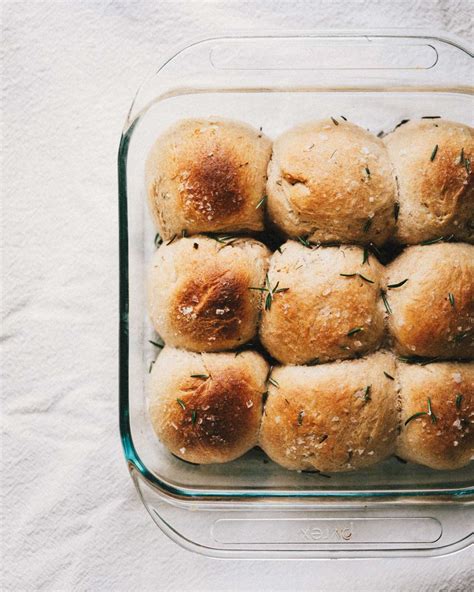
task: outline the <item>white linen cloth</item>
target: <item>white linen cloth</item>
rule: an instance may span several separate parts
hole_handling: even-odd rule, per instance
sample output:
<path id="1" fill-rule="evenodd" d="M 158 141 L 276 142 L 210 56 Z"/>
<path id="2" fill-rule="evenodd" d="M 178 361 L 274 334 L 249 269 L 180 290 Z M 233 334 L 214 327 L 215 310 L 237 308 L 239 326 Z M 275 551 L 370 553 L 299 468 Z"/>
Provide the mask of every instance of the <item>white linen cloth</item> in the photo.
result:
<path id="1" fill-rule="evenodd" d="M 216 2 L 76 1 L 2 1 L 2 173 L 3 230 L 2 247 L 3 303 L 2 339 L 3 424 L 1 489 L 2 493 L 3 534 L 0 548 L 3 561 L 3 591 L 124 591 L 307 590 L 431 590 L 468 591 L 474 587 L 470 550 L 433 560 L 413 559 L 346 561 L 222 561 L 194 555 L 167 539 L 150 520 L 136 495 L 123 460 L 117 422 L 117 365 L 118 263 L 116 154 L 123 121 L 138 84 L 177 47 L 201 35 L 212 36 L 236 30 L 293 30 L 317 28 L 394 28 L 421 27 L 426 31 L 445 30 L 469 40 L 474 6 L 470 0 L 416 0 L 379 2 L 372 0 Z"/>

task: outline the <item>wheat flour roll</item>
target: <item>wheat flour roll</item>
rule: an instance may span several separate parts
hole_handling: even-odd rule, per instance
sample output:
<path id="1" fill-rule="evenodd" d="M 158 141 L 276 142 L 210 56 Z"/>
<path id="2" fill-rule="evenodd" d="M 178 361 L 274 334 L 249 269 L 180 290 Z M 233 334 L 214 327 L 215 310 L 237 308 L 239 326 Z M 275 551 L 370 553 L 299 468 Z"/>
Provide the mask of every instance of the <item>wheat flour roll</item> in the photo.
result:
<path id="1" fill-rule="evenodd" d="M 234 460 L 256 445 L 262 412 L 262 395 L 265 391 L 268 365 L 260 355 L 251 351 L 245 351 L 236 356 L 232 353 L 201 354 L 165 347 L 155 362 L 150 376 L 149 391 L 149 415 L 157 436 L 170 451 L 181 459 L 198 464 L 221 463 Z"/>
<path id="2" fill-rule="evenodd" d="M 426 365 L 410 364 L 399 364 L 398 377 L 401 405 L 401 430 L 397 442 L 397 455 L 406 460 L 436 469 L 455 469 L 465 466 L 474 456 L 474 363 L 464 363 L 444 362 Z"/>
<path id="3" fill-rule="evenodd" d="M 395 387 L 395 367 L 393 355 L 379 352 L 364 359 L 353 360 L 310 367 L 286 366 L 275 368 L 272 372 L 260 430 L 259 445 L 273 461 L 291 470 L 313 470 L 325 472 L 336 472 L 362 469 L 383 460 L 394 452 L 398 423 L 397 399 Z"/>
<path id="4" fill-rule="evenodd" d="M 221 242 L 207 237 L 197 236 L 177 240 L 169 244 L 163 244 L 155 253 L 151 262 L 148 281 L 148 311 L 154 327 L 166 344 L 195 351 L 217 351 L 235 348 L 255 337 L 262 301 L 262 291 L 268 266 L 269 250 L 261 243 L 253 239 L 235 238 Z"/>
<path id="5" fill-rule="evenodd" d="M 274 141 L 272 157 L 269 165 L 267 187 L 269 218 L 288 237 L 304 236 L 313 242 L 368 243 L 383 244 L 390 236 L 394 230 L 396 185 L 387 151 L 382 141 L 368 131 L 341 118 L 332 118 L 296 126 L 279 137 Z"/>
<path id="6" fill-rule="evenodd" d="M 261 131 L 239 121 L 213 119 L 188 119 L 177 122 L 157 139 L 151 150 L 146 163 L 146 187 L 151 214 L 159 232 L 164 239 L 168 240 L 185 232 L 189 235 L 206 232 L 251 232 L 263 230 L 263 209 L 261 202 L 265 194 L 266 173 L 271 151 L 271 142 Z"/>
<path id="7" fill-rule="evenodd" d="M 442 237 L 452 236 L 457 240 L 468 242 L 474 241 L 474 177 L 471 164 L 474 156 L 474 130 L 467 125 L 439 119 L 427 119 L 408 122 L 386 136 L 385 141 L 398 183 L 399 214 L 396 230 L 398 240 L 404 244 L 414 244 Z"/>

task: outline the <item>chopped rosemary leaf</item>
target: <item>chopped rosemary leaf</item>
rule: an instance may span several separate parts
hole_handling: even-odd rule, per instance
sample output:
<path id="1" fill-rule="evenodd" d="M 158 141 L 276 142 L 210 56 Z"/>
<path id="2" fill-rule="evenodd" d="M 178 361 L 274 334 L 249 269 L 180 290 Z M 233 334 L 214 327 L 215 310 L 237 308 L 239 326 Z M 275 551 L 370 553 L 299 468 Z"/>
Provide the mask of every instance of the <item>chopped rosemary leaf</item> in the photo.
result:
<path id="1" fill-rule="evenodd" d="M 371 400 L 371 385 L 367 385 L 364 392 L 364 401 L 367 402 Z"/>
<path id="2" fill-rule="evenodd" d="M 368 283 L 372 284 L 376 283 L 374 281 L 359 273 L 357 275 L 363 280 Z"/>
<path id="3" fill-rule="evenodd" d="M 302 245 L 308 248 L 312 248 L 312 246 L 310 242 L 305 238 L 301 236 L 298 236 L 297 239 Z"/>
<path id="4" fill-rule="evenodd" d="M 407 461 L 400 457 L 396 455 L 394 455 L 394 458 L 399 462 L 403 464 L 407 464 Z"/>
<path id="5" fill-rule="evenodd" d="M 364 331 L 363 327 L 358 327 L 351 329 L 347 334 L 347 336 L 352 336 L 360 332 Z"/>
<path id="6" fill-rule="evenodd" d="M 395 202 L 394 207 L 394 217 L 395 221 L 398 221 L 399 213 L 400 209 L 400 205 L 399 202 Z"/>
<path id="7" fill-rule="evenodd" d="M 182 238 L 188 237 L 187 236 L 187 232 L 184 228 L 182 231 Z"/>
<path id="8" fill-rule="evenodd" d="M 448 294 L 448 298 L 451 305 L 453 308 L 455 305 L 455 299 L 454 295 L 450 292 Z"/>
<path id="9" fill-rule="evenodd" d="M 382 130 L 378 132 L 377 135 L 378 138 L 383 138 L 385 136 L 385 132 Z"/>
<path id="10" fill-rule="evenodd" d="M 331 120 L 333 121 L 334 125 L 338 126 L 339 124 L 339 123 L 335 118 L 331 116 Z"/>
<path id="11" fill-rule="evenodd" d="M 432 152 L 430 157 L 430 161 L 433 162 L 436 157 L 438 150 L 438 144 L 436 144 Z"/>
<path id="12" fill-rule="evenodd" d="M 368 218 L 364 224 L 363 229 L 364 232 L 368 232 L 372 224 L 372 218 Z"/>
<path id="13" fill-rule="evenodd" d="M 465 162 L 464 152 L 464 148 L 462 148 L 461 151 L 459 159 L 459 164 L 463 166 Z"/>
<path id="14" fill-rule="evenodd" d="M 208 375 L 204 374 L 194 374 L 190 376 L 192 377 L 190 378 L 196 378 L 204 380 L 206 380 L 210 377 Z"/>
<path id="15" fill-rule="evenodd" d="M 156 342 L 152 340 L 149 340 L 149 343 L 161 349 L 165 346 L 164 345 L 163 343 Z"/>
<path id="16" fill-rule="evenodd" d="M 465 157 L 464 162 L 466 171 L 469 176 L 471 172 L 471 162 L 470 158 Z"/>
<path id="17" fill-rule="evenodd" d="M 409 122 L 411 120 L 407 119 L 403 119 L 395 126 L 394 130 L 403 125 Z"/>
<path id="18" fill-rule="evenodd" d="M 297 421 L 299 426 L 301 426 L 303 422 L 304 412 L 304 410 L 301 410 L 298 414 L 298 416 Z"/>
<path id="19" fill-rule="evenodd" d="M 442 117 L 440 116 L 422 116 L 421 119 L 439 119 Z"/>
<path id="20" fill-rule="evenodd" d="M 176 233 L 166 244 L 167 246 L 172 244 L 175 240 L 177 237 Z"/>
<path id="21" fill-rule="evenodd" d="M 262 393 L 262 405 L 266 405 L 265 404 L 268 398 L 268 391 L 264 391 L 266 392 Z"/>
<path id="22" fill-rule="evenodd" d="M 463 394 L 458 394 L 456 397 L 455 403 L 456 409 L 460 410 L 462 402 L 463 398 Z"/>
<path id="23" fill-rule="evenodd" d="M 341 119 L 344 119 L 342 120 L 347 121 L 347 118 L 345 116 L 341 115 L 340 114 Z"/>
<path id="24" fill-rule="evenodd" d="M 257 209 L 261 207 L 265 202 L 267 199 L 267 195 L 264 195 L 260 201 L 257 204 L 255 209 Z"/>
<path id="25" fill-rule="evenodd" d="M 405 426 L 413 420 L 418 418 L 422 416 L 428 415 L 428 412 L 424 411 L 420 412 L 418 412 L 414 414 L 407 419 L 404 424 Z"/>
<path id="26" fill-rule="evenodd" d="M 154 241 L 155 247 L 157 247 L 157 248 L 161 245 L 163 241 L 158 232 L 155 236 Z"/>
<path id="27" fill-rule="evenodd" d="M 384 375 L 389 379 L 393 381 L 395 380 L 394 377 L 385 371 L 383 371 Z"/>
<path id="28" fill-rule="evenodd" d="M 182 399 L 178 398 L 176 400 L 177 402 L 184 411 L 186 409 L 186 405 L 184 401 Z"/>
<path id="29" fill-rule="evenodd" d="M 365 264 L 367 261 L 368 263 L 370 253 L 368 248 L 366 247 L 364 247 L 363 254 L 363 259 L 362 264 Z"/>
<path id="30" fill-rule="evenodd" d="M 420 242 L 421 243 L 419 244 L 424 246 L 434 244 L 445 241 L 449 241 L 452 237 L 452 235 L 450 235 L 450 236 L 446 238 L 443 236 L 437 237 L 433 239 L 430 239 Z"/>
<path id="31" fill-rule="evenodd" d="M 405 279 L 397 283 L 393 284 L 388 284 L 386 288 L 393 289 L 403 286 L 408 280 L 408 278 Z"/>
<path id="32" fill-rule="evenodd" d="M 279 388 L 279 384 L 274 378 L 270 377 L 268 378 L 268 382 L 277 388 Z"/>
<path id="33" fill-rule="evenodd" d="M 155 362 L 153 359 L 150 363 L 148 373 L 151 373 L 153 366 Z"/>
<path id="34" fill-rule="evenodd" d="M 417 363 L 423 366 L 434 362 L 438 360 L 440 358 L 438 357 L 432 357 L 412 356 L 399 356 L 398 358 L 399 360 L 409 364 L 413 364 Z"/>
<path id="35" fill-rule="evenodd" d="M 392 314 L 392 310 L 388 300 L 385 292 L 382 289 L 381 293 L 381 297 L 387 313 L 390 314 Z"/>
<path id="36" fill-rule="evenodd" d="M 436 423 L 437 422 L 437 418 L 432 409 L 432 407 L 431 398 L 429 397 L 427 398 L 428 402 L 428 415 L 430 416 L 432 423 Z"/>
<path id="37" fill-rule="evenodd" d="M 312 359 L 305 364 L 308 366 L 313 366 L 319 364 L 319 358 L 315 358 L 313 359 Z"/>
<path id="38" fill-rule="evenodd" d="M 193 426 L 196 422 L 197 416 L 197 411 L 193 409 L 191 413 L 191 422 Z"/>
<path id="39" fill-rule="evenodd" d="M 370 178 L 371 174 L 369 168 L 367 167 L 365 167 L 365 171 L 368 177 Z"/>
<path id="40" fill-rule="evenodd" d="M 355 277 L 359 274 L 355 273 L 348 274 L 344 273 L 341 273 L 338 275 L 345 277 Z"/>

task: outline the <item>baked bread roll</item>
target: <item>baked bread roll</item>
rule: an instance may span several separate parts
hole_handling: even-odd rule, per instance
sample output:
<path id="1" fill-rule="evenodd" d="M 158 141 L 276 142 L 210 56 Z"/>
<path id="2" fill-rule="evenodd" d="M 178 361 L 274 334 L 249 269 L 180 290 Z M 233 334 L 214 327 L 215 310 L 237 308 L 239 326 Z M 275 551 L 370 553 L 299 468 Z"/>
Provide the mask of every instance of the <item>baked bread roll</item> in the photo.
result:
<path id="1" fill-rule="evenodd" d="M 201 354 L 165 347 L 158 357 L 150 375 L 149 396 L 149 413 L 154 430 L 162 442 L 173 454 L 187 461 L 200 464 L 221 463 L 234 460 L 256 445 L 262 412 L 262 395 L 266 389 L 265 384 L 269 366 L 256 352 L 244 351 L 237 356 L 233 353 Z"/>
<path id="2" fill-rule="evenodd" d="M 383 307 L 380 297 L 380 282 L 382 275 L 382 267 L 372 255 L 364 264 L 364 250 L 354 246 L 308 248 L 294 241 L 288 241 L 271 257 L 268 275 L 270 287 L 275 291 L 270 307 L 266 306 L 262 314 L 260 329 L 260 339 L 270 354 L 283 364 L 303 364 L 317 361 L 322 362 L 353 357 L 377 348 L 382 340 L 384 330 Z"/>
<path id="3" fill-rule="evenodd" d="M 434 245 L 409 247 L 387 267 L 386 274 L 387 292 L 386 297 L 387 305 L 393 314 L 388 314 L 389 328 L 395 342 L 395 347 L 400 355 L 434 357 L 445 359 L 454 358 L 466 359 L 474 357 L 474 246 L 460 243 L 439 243 Z"/>
<path id="4" fill-rule="evenodd" d="M 269 251 L 263 244 L 251 239 L 229 239 L 222 242 L 206 237 L 198 236 L 191 238 L 183 238 L 161 246 L 155 253 L 151 263 L 148 286 L 148 309 L 154 328 L 167 344 L 196 351 L 217 351 L 238 347 L 255 336 L 262 299 L 262 288 L 267 270 Z"/>
<path id="5" fill-rule="evenodd" d="M 436 469 L 455 469 L 466 465 L 474 456 L 474 364 L 445 362 L 426 365 L 400 364 L 398 370 L 398 379 L 401 402 L 401 430 L 397 442 L 397 455 L 404 459 Z"/>
<path id="6" fill-rule="evenodd" d="M 312 242 L 373 243 L 380 244 L 387 240 L 392 233 L 395 221 L 394 214 L 396 187 L 387 151 L 382 141 L 364 129 L 341 119 L 328 119 L 298 126 L 285 133 L 274 142 L 272 158 L 269 165 L 267 187 L 269 218 L 289 237 L 305 236 Z"/>
<path id="7" fill-rule="evenodd" d="M 289 469 L 334 472 L 360 469 L 376 463 L 391 455 L 394 450 L 398 423 L 397 400 L 394 380 L 395 372 L 393 356 L 379 352 L 367 358 L 311 367 L 291 366 L 275 368 L 271 375 L 258 443 L 272 460 Z"/>
<path id="8" fill-rule="evenodd" d="M 151 213 L 158 231 L 166 241 L 176 235 L 180 237 L 184 230 L 188 235 L 203 232 L 230 232 L 259 231 L 263 229 L 263 207 L 258 205 L 265 193 L 266 171 L 271 152 L 271 142 L 262 133 L 243 123 L 228 120 L 208 119 L 191 119 L 178 122 L 158 138 L 149 155 L 146 165 L 146 186 Z"/>
<path id="9" fill-rule="evenodd" d="M 467 125 L 437 119 L 431 120 L 412 121 L 402 125 L 384 139 L 391 159 L 398 182 L 399 196 L 399 212 L 397 228 L 397 237 L 400 242 L 406 244 L 415 244 L 442 236 L 446 237 L 452 235 L 458 240 L 472 242 L 474 238 L 474 176 L 471 171 L 474 166 L 474 130 Z"/>

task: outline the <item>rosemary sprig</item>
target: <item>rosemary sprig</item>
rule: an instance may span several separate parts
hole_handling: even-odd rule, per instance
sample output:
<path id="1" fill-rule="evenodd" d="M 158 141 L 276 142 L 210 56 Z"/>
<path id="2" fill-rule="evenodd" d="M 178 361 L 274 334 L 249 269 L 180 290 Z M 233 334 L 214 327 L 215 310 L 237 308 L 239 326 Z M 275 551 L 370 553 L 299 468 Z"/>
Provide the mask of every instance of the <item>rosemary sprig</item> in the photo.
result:
<path id="1" fill-rule="evenodd" d="M 455 299 L 454 295 L 450 292 L 448 294 L 448 298 L 450 303 L 452 307 L 455 307 Z"/>
<path id="2" fill-rule="evenodd" d="M 186 409 L 186 405 L 184 401 L 182 399 L 178 398 L 176 400 L 177 402 L 184 411 Z"/>
<path id="3" fill-rule="evenodd" d="M 265 194 L 257 204 L 255 209 L 257 209 L 261 207 L 266 201 L 268 196 L 266 195 Z"/>
<path id="4" fill-rule="evenodd" d="M 382 289 L 381 293 L 381 297 L 387 313 L 390 314 L 392 314 L 392 310 L 389 302 L 387 298 L 386 294 Z"/>
<path id="5" fill-rule="evenodd" d="M 463 399 L 463 394 L 461 394 L 459 393 L 456 397 L 455 404 L 457 410 L 458 408 L 458 411 L 461 407 Z"/>
<path id="6" fill-rule="evenodd" d="M 433 162 L 435 160 L 438 150 L 439 147 L 438 144 L 436 144 L 432 152 L 430 157 L 430 161 Z"/>
<path id="7" fill-rule="evenodd" d="M 270 310 L 274 297 L 276 294 L 288 291 L 290 288 L 279 288 L 279 280 L 272 289 L 269 279 L 268 274 L 266 274 L 265 282 L 266 286 L 264 287 L 250 287 L 247 289 L 254 290 L 263 292 L 267 292 L 267 295 L 265 299 L 265 305 L 264 307 L 266 311 Z"/>
<path id="8" fill-rule="evenodd" d="M 388 284 L 386 288 L 393 289 L 403 286 L 408 280 L 408 278 L 405 279 L 397 283 L 393 284 Z"/>
<path id="9" fill-rule="evenodd" d="M 368 232 L 372 225 L 373 220 L 372 218 L 368 218 L 364 224 L 363 229 L 364 232 Z"/>
<path id="10" fill-rule="evenodd" d="M 370 284 L 374 284 L 375 283 L 374 281 L 359 273 L 355 273 L 349 274 L 340 273 L 339 275 L 343 277 L 357 277 L 357 276 L 363 280 L 364 281 Z"/>
<path id="11" fill-rule="evenodd" d="M 446 237 L 443 236 L 437 237 L 433 239 L 429 239 L 421 242 L 419 244 L 424 246 L 434 244 L 445 241 L 445 242 L 449 242 L 453 237 L 453 235 L 450 235 Z"/>
<path id="12" fill-rule="evenodd" d="M 422 412 L 418 412 L 409 417 L 405 422 L 405 426 L 413 420 L 425 415 L 428 415 L 428 412 L 424 411 L 420 411 Z"/>
<path id="13" fill-rule="evenodd" d="M 432 423 L 436 423 L 437 422 L 437 418 L 432 409 L 432 407 L 431 398 L 429 397 L 427 398 L 428 404 L 428 415 L 430 416 Z"/>
<path id="14" fill-rule="evenodd" d="M 394 377 L 385 371 L 383 371 L 384 375 L 389 379 L 393 381 L 395 380 Z"/>
<path id="15" fill-rule="evenodd" d="M 196 378 L 204 380 L 206 380 L 210 377 L 208 375 L 204 374 L 193 374 L 189 376 L 192 378 Z"/>
<path id="16" fill-rule="evenodd" d="M 363 327 L 356 327 L 347 332 L 347 336 L 352 336 L 360 332 L 362 332 L 364 331 Z"/>

